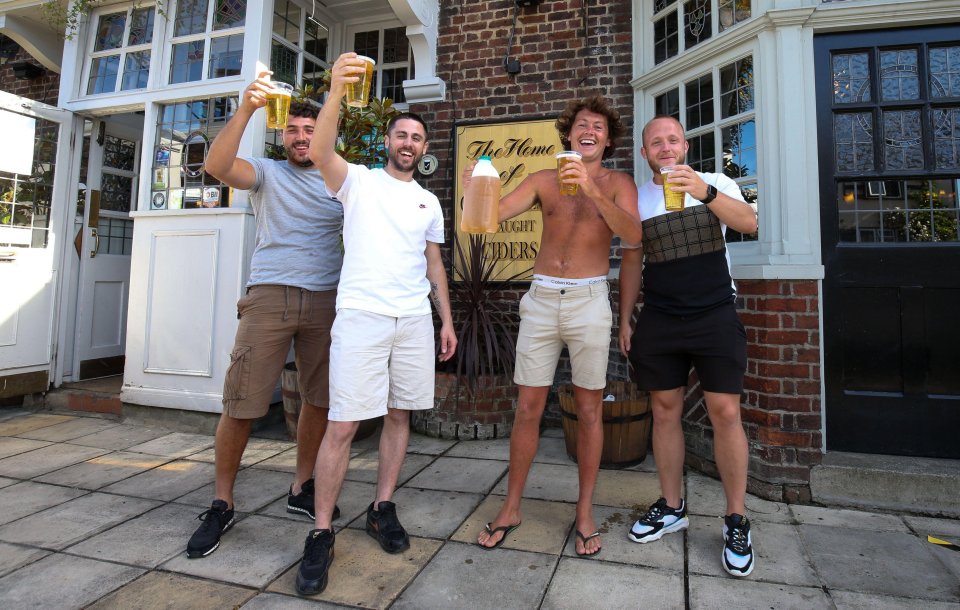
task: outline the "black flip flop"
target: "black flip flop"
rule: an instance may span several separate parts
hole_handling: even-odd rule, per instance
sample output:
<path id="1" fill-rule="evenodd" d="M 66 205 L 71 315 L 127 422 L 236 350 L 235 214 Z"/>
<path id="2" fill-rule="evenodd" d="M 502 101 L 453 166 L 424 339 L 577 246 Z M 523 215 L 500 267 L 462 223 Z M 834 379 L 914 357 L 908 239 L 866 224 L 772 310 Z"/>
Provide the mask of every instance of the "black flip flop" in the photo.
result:
<path id="1" fill-rule="evenodd" d="M 485 530 L 491 537 L 499 532 L 503 532 L 503 534 L 499 540 L 493 546 L 486 546 L 477 542 L 477 545 L 484 550 L 493 550 L 501 546 L 505 541 L 507 536 L 521 525 L 521 523 L 517 523 L 512 525 L 501 526 L 496 528 L 491 528 L 492 523 L 486 523 Z"/>
<path id="2" fill-rule="evenodd" d="M 587 541 L 593 538 L 600 536 L 600 531 L 598 530 L 588 536 L 584 536 L 579 530 L 575 530 L 576 536 L 582 543 L 585 549 Z M 582 553 L 575 551 L 576 555 L 580 557 L 593 557 L 597 555 L 602 551 L 602 546 L 601 548 L 592 553 Z"/>

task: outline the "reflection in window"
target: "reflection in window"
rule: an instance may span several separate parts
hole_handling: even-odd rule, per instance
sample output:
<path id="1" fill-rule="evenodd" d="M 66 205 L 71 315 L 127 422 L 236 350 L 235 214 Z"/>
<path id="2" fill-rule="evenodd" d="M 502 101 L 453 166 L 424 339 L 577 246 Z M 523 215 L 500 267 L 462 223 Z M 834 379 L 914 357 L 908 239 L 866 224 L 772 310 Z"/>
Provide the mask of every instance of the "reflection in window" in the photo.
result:
<path id="1" fill-rule="evenodd" d="M 660 63 L 669 58 L 678 54 L 678 22 L 675 14 L 669 14 L 654 22 L 654 59 L 655 63 Z"/>
<path id="2" fill-rule="evenodd" d="M 177 44 L 172 46 L 170 80 L 171 84 L 201 80 L 202 75 L 205 45 L 204 39 L 190 42 Z"/>
<path id="3" fill-rule="evenodd" d="M 722 129 L 723 165 L 723 173 L 733 179 L 756 175 L 756 138 L 754 120 L 744 122 L 733 125 Z"/>
<path id="4" fill-rule="evenodd" d="M 322 74 L 327 65 L 327 40 L 329 36 L 329 29 L 316 20 L 315 12 L 303 10 L 290 0 L 276 0 L 274 8 L 270 66 L 275 78 L 294 85 L 309 86 L 314 89 L 322 88 Z"/>
<path id="5" fill-rule="evenodd" d="M 899 170 L 922 169 L 924 164 L 922 145 L 922 130 L 919 110 L 908 110 L 904 111 L 886 111 L 882 112 L 884 136 L 884 159 L 887 170 Z"/>
<path id="6" fill-rule="evenodd" d="M 721 91 L 721 118 L 728 118 L 744 112 L 753 110 L 754 106 L 753 93 L 754 89 L 752 57 L 748 56 L 720 69 Z"/>
<path id="7" fill-rule="evenodd" d="M 99 19 L 94 46 L 94 51 L 100 51 L 121 48 L 126 22 L 127 13 L 125 12 L 106 15 L 102 15 Z"/>
<path id="8" fill-rule="evenodd" d="M 836 167 L 838 172 L 869 171 L 874 170 L 875 165 L 873 141 L 872 114 L 868 112 L 861 113 L 850 113 L 834 114 L 834 134 Z"/>
<path id="9" fill-rule="evenodd" d="M 91 95 L 114 92 L 118 90 L 131 90 L 145 88 L 148 83 L 155 7 L 133 8 L 123 12 L 104 14 L 97 17 L 97 27 L 93 41 L 87 72 L 86 94 Z"/>
<path id="10" fill-rule="evenodd" d="M 32 173 L 28 175 L 0 171 L 0 246 L 20 248 L 46 248 L 49 243 L 49 232 L 54 174 L 56 164 L 57 143 L 60 133 L 59 124 L 35 116 Z"/>
<path id="11" fill-rule="evenodd" d="M 111 56 L 96 58 L 92 59 L 91 64 L 87 90 L 88 95 L 113 92 L 115 90 L 116 80 L 119 70 L 119 55 L 113 55 Z"/>
<path id="12" fill-rule="evenodd" d="M 101 178 L 101 197 L 100 201 L 101 209 L 105 211 L 128 212 L 131 210 L 131 202 L 133 198 L 133 191 L 134 183 L 132 177 L 105 172 Z"/>
<path id="13" fill-rule="evenodd" d="M 752 14 L 752 0 L 653 0 L 653 53 L 654 63 L 658 64 L 698 45 L 751 18 Z M 683 36 L 679 35 L 681 26 L 683 30 Z"/>
<path id="14" fill-rule="evenodd" d="M 865 102 L 871 100 L 870 85 L 870 75 L 869 58 L 867 53 L 853 53 L 851 54 L 835 54 L 832 58 L 832 64 L 834 91 L 834 103 Z"/>
<path id="15" fill-rule="evenodd" d="M 881 51 L 880 56 L 880 78 L 881 88 L 880 97 L 882 101 L 913 100 L 919 98 L 918 55 L 916 49 L 903 50 Z"/>
<path id="16" fill-rule="evenodd" d="M 751 17 L 751 4 L 750 0 L 720 0 L 718 16 L 719 28 L 721 32 Z"/>
<path id="17" fill-rule="evenodd" d="M 296 83 L 298 54 L 295 50 L 285 45 L 275 41 L 272 45 L 270 65 L 273 72 L 273 78 L 280 81 L 288 83 Z"/>
<path id="18" fill-rule="evenodd" d="M 240 75 L 242 68 L 243 44 L 243 34 L 236 31 L 245 24 L 246 0 L 177 0 L 170 62 L 169 83 L 173 84 Z"/>
<path id="19" fill-rule="evenodd" d="M 240 74 L 242 65 L 243 43 L 243 34 L 213 38 L 210 42 L 210 64 L 208 70 L 208 78 L 216 78 Z"/>
<path id="20" fill-rule="evenodd" d="M 960 169 L 960 107 L 950 107 L 941 109 L 935 109 L 932 113 L 933 119 L 935 166 L 939 169 Z"/>
<path id="21" fill-rule="evenodd" d="M 133 45 L 148 44 L 152 42 L 152 38 L 154 23 L 155 10 L 151 7 L 134 9 L 132 13 L 130 31 L 127 44 L 133 46 Z"/>
<path id="22" fill-rule="evenodd" d="M 177 0 L 176 11 L 176 17 L 174 23 L 174 36 L 181 36 L 204 33 L 206 29 L 208 6 L 207 0 Z"/>
<path id="23" fill-rule="evenodd" d="M 110 135 L 106 135 L 104 143 L 103 156 L 103 165 L 110 168 L 128 171 L 133 171 L 136 164 L 136 142 Z"/>
<path id="24" fill-rule="evenodd" d="M 740 185 L 741 194 L 745 202 L 749 204 L 756 210 L 758 199 L 758 189 L 756 183 L 749 183 Z M 726 231 L 726 239 L 728 243 L 758 241 L 758 233 L 747 234 L 743 234 L 728 227 Z"/>
<path id="25" fill-rule="evenodd" d="M 837 200 L 839 219 L 840 241 L 849 243 L 960 242 L 960 210 L 958 206 L 958 188 L 960 175 L 949 178 L 930 180 L 887 180 L 843 181 L 838 183 Z"/>
<path id="26" fill-rule="evenodd" d="M 125 62 L 121 84 L 121 90 L 128 90 L 145 88 L 148 83 L 151 51 L 141 51 L 133 53 L 126 54 Z"/>
<path id="27" fill-rule="evenodd" d="M 960 97 L 960 45 L 951 47 L 931 48 L 929 52 L 929 67 L 932 98 L 949 97 Z"/>
<path id="28" fill-rule="evenodd" d="M 711 73 L 687 82 L 685 86 L 686 92 L 686 129 L 695 129 L 703 125 L 713 123 L 713 86 Z"/>
<path id="29" fill-rule="evenodd" d="M 353 36 L 354 48 L 358 54 L 373 58 L 376 62 L 373 84 L 371 88 L 373 96 L 390 98 L 395 102 L 401 103 L 405 101 L 405 95 L 402 84 L 408 77 L 411 66 L 411 51 L 404 27 L 355 32 Z"/>
<path id="30" fill-rule="evenodd" d="M 674 88 L 664 93 L 655 97 L 655 115 L 662 115 L 671 116 L 679 120 L 680 119 L 679 98 L 679 88 Z"/>
<path id="31" fill-rule="evenodd" d="M 715 152 L 715 137 L 713 132 L 709 132 L 703 135 L 690 137 L 687 138 L 689 147 L 686 159 L 686 163 L 697 171 L 707 173 L 716 173 Z"/>

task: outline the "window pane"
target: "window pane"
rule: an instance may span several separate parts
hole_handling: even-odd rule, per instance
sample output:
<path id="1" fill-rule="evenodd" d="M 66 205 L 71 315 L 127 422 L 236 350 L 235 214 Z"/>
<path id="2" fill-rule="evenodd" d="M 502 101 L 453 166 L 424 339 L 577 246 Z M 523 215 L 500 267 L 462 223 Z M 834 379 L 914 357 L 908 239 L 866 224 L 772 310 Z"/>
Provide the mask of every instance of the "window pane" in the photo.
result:
<path id="1" fill-rule="evenodd" d="M 720 0 L 718 17 L 719 23 L 719 29 L 721 32 L 751 17 L 751 0 Z"/>
<path id="2" fill-rule="evenodd" d="M 107 93 L 115 91 L 117 74 L 119 69 L 119 55 L 107 56 L 109 57 L 94 58 L 91 62 L 90 72 L 87 90 L 87 94 L 92 94 Z"/>
<path id="3" fill-rule="evenodd" d="M 128 90 L 144 88 L 148 85 L 149 68 L 151 55 L 151 51 L 139 51 L 141 52 L 128 53 L 125 58 L 125 62 L 123 76 L 121 82 L 121 90 Z"/>
<path id="4" fill-rule="evenodd" d="M 933 98 L 946 97 L 960 97 L 960 46 L 933 48 L 929 50 L 930 66 L 931 94 Z"/>
<path id="5" fill-rule="evenodd" d="M 104 145 L 104 155 L 103 162 L 104 166 L 116 169 L 128 171 L 133 171 L 135 167 L 136 155 L 136 142 L 114 136 L 106 135 Z"/>
<path id="6" fill-rule="evenodd" d="M 395 68 L 393 69 L 386 69 L 382 70 L 382 87 L 380 92 L 380 96 L 392 99 L 396 102 L 405 102 L 405 97 L 404 90 L 401 83 L 407 78 L 407 68 Z"/>
<path id="7" fill-rule="evenodd" d="M 278 35 L 295 44 L 299 44 L 300 36 L 299 26 L 300 20 L 300 8 L 294 3 L 287 0 L 276 0 L 274 9 L 273 30 L 274 34 Z"/>
<path id="8" fill-rule="evenodd" d="M 659 20 L 654 23 L 654 49 L 655 63 L 659 63 L 678 54 L 678 32 L 677 19 L 675 14 L 668 14 L 667 16 Z"/>
<path id="9" fill-rule="evenodd" d="M 655 114 L 660 115 L 672 116 L 680 121 L 679 98 L 679 89 L 675 88 L 660 95 L 655 97 Z"/>
<path id="10" fill-rule="evenodd" d="M 882 113 L 884 137 L 884 158 L 887 170 L 899 170 L 922 169 L 924 165 L 922 145 L 922 130 L 920 116 L 920 110 L 908 110 L 906 111 L 886 111 Z"/>
<path id="11" fill-rule="evenodd" d="M 379 31 L 359 32 L 354 35 L 354 50 L 357 54 L 369 57 L 380 63 L 378 55 Z"/>
<path id="12" fill-rule="evenodd" d="M 756 175 L 757 168 L 756 159 L 756 138 L 754 121 L 750 120 L 722 129 L 723 169 L 724 174 L 732 178 L 737 178 Z"/>
<path id="13" fill-rule="evenodd" d="M 213 27 L 214 31 L 237 27 L 241 27 L 245 24 L 246 0 L 216 0 Z"/>
<path id="14" fill-rule="evenodd" d="M 126 21 L 126 12 L 121 12 L 107 15 L 103 15 L 99 18 L 97 32 L 94 44 L 94 52 L 120 48 L 123 46 L 123 37 Z"/>
<path id="15" fill-rule="evenodd" d="M 133 184 L 133 178 L 114 174 L 104 173 L 101 179 L 101 210 L 130 212 Z"/>
<path id="16" fill-rule="evenodd" d="M 716 172 L 715 151 L 715 136 L 712 131 L 700 136 L 687 137 L 689 148 L 686 159 L 686 164 L 690 166 L 699 172 L 712 173 Z"/>
<path id="17" fill-rule="evenodd" d="M 834 103 L 866 102 L 871 100 L 869 60 L 867 53 L 854 53 L 852 54 L 838 54 L 833 56 L 832 61 L 834 92 Z"/>
<path id="18" fill-rule="evenodd" d="M 243 42 L 243 34 L 217 37 L 211 39 L 210 65 L 208 72 L 208 78 L 216 78 L 240 74 L 242 66 Z"/>
<path id="19" fill-rule="evenodd" d="M 880 51 L 880 74 L 881 90 L 880 97 L 882 101 L 913 100 L 919 98 L 918 56 L 916 49 L 906 50 Z"/>
<path id="20" fill-rule="evenodd" d="M 855 171 L 873 171 L 875 167 L 873 141 L 872 114 L 868 112 L 862 113 L 851 113 L 835 114 L 834 119 L 834 135 L 837 172 Z"/>
<path id="21" fill-rule="evenodd" d="M 307 59 L 304 59 L 304 63 L 303 84 L 305 88 L 308 85 L 312 86 L 316 91 L 322 84 L 322 76 L 324 67 Z"/>
<path id="22" fill-rule="evenodd" d="M 688 49 L 710 38 L 712 34 L 711 9 L 711 0 L 691 0 L 684 3 L 684 33 L 685 49 Z"/>
<path id="23" fill-rule="evenodd" d="M 674 0 L 654 0 L 654 12 L 658 12 L 662 10 Z"/>
<path id="24" fill-rule="evenodd" d="M 722 67 L 720 71 L 721 91 L 721 118 L 727 118 L 754 109 L 754 91 L 752 57 L 746 57 L 729 65 Z"/>
<path id="25" fill-rule="evenodd" d="M 154 23 L 155 9 L 152 7 L 148 8 L 137 8 L 132 11 L 131 24 L 127 42 L 128 46 L 144 44 L 148 44 L 152 42 L 152 38 Z"/>
<path id="26" fill-rule="evenodd" d="M 685 87 L 686 97 L 686 129 L 694 129 L 714 122 L 713 110 L 713 88 L 712 75 L 708 74 L 692 81 L 687 82 Z"/>
<path id="27" fill-rule="evenodd" d="M 741 194 L 746 202 L 752 205 L 756 211 L 758 204 L 758 188 L 756 183 L 744 184 L 740 186 Z M 741 242 L 758 241 L 758 232 L 750 234 L 743 234 L 728 227 L 726 231 L 726 240 L 732 243 Z"/>
<path id="28" fill-rule="evenodd" d="M 938 169 L 960 169 L 960 107 L 932 110 L 934 136 L 935 164 Z"/>
<path id="29" fill-rule="evenodd" d="M 309 19 L 305 23 L 306 29 L 306 33 L 304 41 L 304 51 L 323 61 L 327 60 L 329 32 L 328 28 Z"/>
<path id="30" fill-rule="evenodd" d="M 177 0 L 176 17 L 174 24 L 174 36 L 179 36 L 202 33 L 206 31 L 207 15 L 207 0 Z M 181 81 L 171 81 L 174 82 L 183 82 Z"/>
<path id="31" fill-rule="evenodd" d="M 409 53 L 409 47 L 408 40 L 405 33 L 405 28 L 394 28 L 384 30 L 384 38 L 383 63 L 407 62 Z"/>
<path id="32" fill-rule="evenodd" d="M 186 43 L 174 44 L 172 48 L 171 60 L 170 83 L 193 82 L 201 79 L 204 56 L 204 41 L 200 40 Z"/>
<path id="33" fill-rule="evenodd" d="M 280 81 L 292 84 L 296 84 L 298 54 L 293 50 L 286 46 L 277 42 L 272 43 L 270 68 L 274 73 L 273 78 Z"/>

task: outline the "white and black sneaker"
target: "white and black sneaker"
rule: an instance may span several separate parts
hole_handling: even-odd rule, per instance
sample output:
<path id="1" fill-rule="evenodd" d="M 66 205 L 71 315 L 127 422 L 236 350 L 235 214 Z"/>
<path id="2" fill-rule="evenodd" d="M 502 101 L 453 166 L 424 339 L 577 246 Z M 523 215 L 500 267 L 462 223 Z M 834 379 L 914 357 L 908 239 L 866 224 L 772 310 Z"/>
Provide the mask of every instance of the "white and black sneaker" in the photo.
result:
<path id="1" fill-rule="evenodd" d="M 649 508 L 646 514 L 634 523 L 628 534 L 629 539 L 638 543 L 645 543 L 658 540 L 666 534 L 686 529 L 690 524 L 686 512 L 685 502 L 681 499 L 680 508 L 669 507 L 665 499 L 661 497 Z"/>
<path id="2" fill-rule="evenodd" d="M 749 521 L 745 516 L 738 514 L 732 514 L 724 517 L 723 535 L 724 543 L 722 558 L 723 568 L 734 577 L 745 577 L 753 571 L 755 565 Z"/>

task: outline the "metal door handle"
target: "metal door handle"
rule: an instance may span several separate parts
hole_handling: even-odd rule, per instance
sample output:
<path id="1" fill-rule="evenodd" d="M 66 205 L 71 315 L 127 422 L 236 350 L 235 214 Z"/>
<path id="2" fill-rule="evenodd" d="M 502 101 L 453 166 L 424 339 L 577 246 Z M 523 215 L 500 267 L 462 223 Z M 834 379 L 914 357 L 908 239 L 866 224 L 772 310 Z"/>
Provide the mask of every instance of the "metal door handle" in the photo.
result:
<path id="1" fill-rule="evenodd" d="M 94 247 L 90 253 L 90 258 L 95 258 L 99 250 L 100 244 L 100 240 L 97 228 L 91 228 L 91 235 L 95 241 Z"/>

